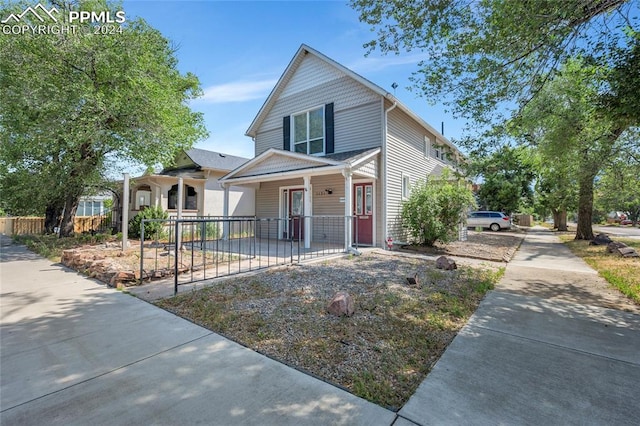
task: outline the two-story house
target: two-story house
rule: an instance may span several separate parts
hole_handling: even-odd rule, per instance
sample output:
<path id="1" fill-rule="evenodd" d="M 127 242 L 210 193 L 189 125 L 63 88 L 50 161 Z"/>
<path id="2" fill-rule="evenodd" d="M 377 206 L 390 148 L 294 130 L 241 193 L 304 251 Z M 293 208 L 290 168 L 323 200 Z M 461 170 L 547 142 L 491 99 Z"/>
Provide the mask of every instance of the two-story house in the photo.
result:
<path id="1" fill-rule="evenodd" d="M 302 44 L 245 133 L 255 141 L 255 157 L 220 179 L 222 186 L 248 186 L 256 190 L 255 212 L 258 218 L 287 218 L 278 224 L 278 238 L 300 238 L 306 246 L 339 234 L 347 250 L 355 241 L 360 245 L 384 247 L 387 237 L 399 242 L 405 239 L 400 220 L 401 205 L 414 183 L 453 164 L 461 154 L 447 139 L 385 90 L 310 47 Z M 342 216 L 345 225 L 319 230 L 316 224 L 322 216 Z"/>

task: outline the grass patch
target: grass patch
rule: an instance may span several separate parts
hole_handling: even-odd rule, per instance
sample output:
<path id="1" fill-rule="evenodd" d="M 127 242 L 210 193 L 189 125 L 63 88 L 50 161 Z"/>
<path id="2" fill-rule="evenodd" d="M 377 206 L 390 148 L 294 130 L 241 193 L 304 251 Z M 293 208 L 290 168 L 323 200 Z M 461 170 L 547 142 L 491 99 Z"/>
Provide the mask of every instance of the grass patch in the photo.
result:
<path id="1" fill-rule="evenodd" d="M 575 254 L 580 257 L 593 268 L 613 286 L 635 302 L 640 304 L 640 258 L 624 258 L 616 254 L 608 253 L 605 246 L 599 246 L 589 245 L 589 241 L 575 240 L 569 235 L 564 235 L 559 237 L 571 250 Z M 616 240 L 624 243 L 640 252 L 640 240 L 616 238 Z"/>
<path id="2" fill-rule="evenodd" d="M 217 285 L 157 302 L 159 306 L 292 366 L 302 369 L 349 390 L 354 394 L 385 407 L 398 409 L 405 404 L 459 330 L 466 322 L 488 290 L 492 288 L 505 270 L 459 268 L 455 271 L 439 271 L 429 261 L 370 254 L 359 257 L 355 263 L 352 258 L 334 260 L 330 265 L 324 263 L 292 267 L 285 271 L 269 271 L 257 276 L 232 278 Z M 337 290 L 346 290 L 354 297 L 356 312 L 352 317 L 336 317 L 326 313 L 326 304 Z M 418 273 L 421 288 L 406 286 L 406 277 Z"/>
<path id="3" fill-rule="evenodd" d="M 19 235 L 11 237 L 16 243 L 23 244 L 32 251 L 54 262 L 60 262 L 63 250 L 79 247 L 88 244 L 97 244 L 115 238 L 111 235 L 106 234 L 82 235 L 60 238 L 56 235 Z"/>

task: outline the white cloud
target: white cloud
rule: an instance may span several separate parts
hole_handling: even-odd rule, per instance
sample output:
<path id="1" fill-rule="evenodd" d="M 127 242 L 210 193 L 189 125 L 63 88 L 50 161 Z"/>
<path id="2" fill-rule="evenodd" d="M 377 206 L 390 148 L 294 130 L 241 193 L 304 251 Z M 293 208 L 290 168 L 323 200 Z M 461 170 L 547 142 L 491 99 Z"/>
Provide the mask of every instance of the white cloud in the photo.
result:
<path id="1" fill-rule="evenodd" d="M 425 53 L 419 53 L 421 54 L 401 55 L 392 55 L 380 57 L 371 57 L 371 56 L 359 59 L 345 66 L 359 73 L 380 71 L 390 67 L 414 64 L 417 64 L 421 61 L 425 61 L 429 59 L 429 55 Z"/>
<path id="2" fill-rule="evenodd" d="M 267 79 L 269 80 L 247 81 L 239 81 L 216 85 L 205 88 L 203 96 L 196 100 L 206 103 L 221 103 L 242 102 L 250 100 L 266 98 L 269 93 L 276 84 L 277 79 Z"/>

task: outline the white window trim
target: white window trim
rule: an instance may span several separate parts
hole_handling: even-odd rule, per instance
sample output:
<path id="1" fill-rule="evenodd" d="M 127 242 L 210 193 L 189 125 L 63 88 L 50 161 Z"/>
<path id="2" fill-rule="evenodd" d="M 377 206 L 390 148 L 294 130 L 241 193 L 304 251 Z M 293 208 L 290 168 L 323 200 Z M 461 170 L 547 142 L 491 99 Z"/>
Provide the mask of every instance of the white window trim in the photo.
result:
<path id="1" fill-rule="evenodd" d="M 433 143 L 430 137 L 426 135 L 424 137 L 424 156 L 425 158 L 429 158 L 430 156 L 431 148 Z"/>
<path id="2" fill-rule="evenodd" d="M 311 108 L 294 113 L 290 115 L 290 151 L 296 153 L 295 148 L 296 143 L 295 140 L 295 121 L 294 117 L 303 114 L 307 114 L 307 137 L 306 141 L 307 147 L 307 151 L 304 155 L 321 156 L 326 155 L 326 124 L 325 105 L 323 104 Z M 309 149 L 309 128 L 310 130 L 309 121 L 309 112 L 313 111 L 318 109 L 322 109 L 323 131 L 323 148 L 322 152 L 311 154 L 308 153 Z"/>
<path id="3" fill-rule="evenodd" d="M 401 196 L 402 200 L 406 200 L 409 198 L 411 191 L 411 180 L 410 175 L 403 172 L 402 174 L 401 172 Z M 405 193 L 405 179 L 407 179 L 406 195 Z"/>

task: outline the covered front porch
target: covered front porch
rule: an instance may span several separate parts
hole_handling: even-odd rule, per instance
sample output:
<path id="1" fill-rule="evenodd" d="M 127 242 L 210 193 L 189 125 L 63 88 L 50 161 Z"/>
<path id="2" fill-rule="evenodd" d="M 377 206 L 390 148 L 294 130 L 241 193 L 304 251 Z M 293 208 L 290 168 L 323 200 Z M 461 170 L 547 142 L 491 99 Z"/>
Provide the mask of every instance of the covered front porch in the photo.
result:
<path id="1" fill-rule="evenodd" d="M 308 249 L 314 244 L 341 242 L 344 250 L 349 251 L 354 246 L 376 246 L 379 233 L 378 226 L 379 219 L 378 196 L 380 188 L 377 183 L 380 148 L 374 148 L 318 157 L 281 150 L 270 149 L 219 180 L 225 191 L 224 208 L 226 217 L 228 202 L 228 189 L 231 185 L 253 187 L 256 193 L 256 218 L 278 218 L 276 227 L 269 230 L 271 238 L 300 241 L 303 248 Z"/>

